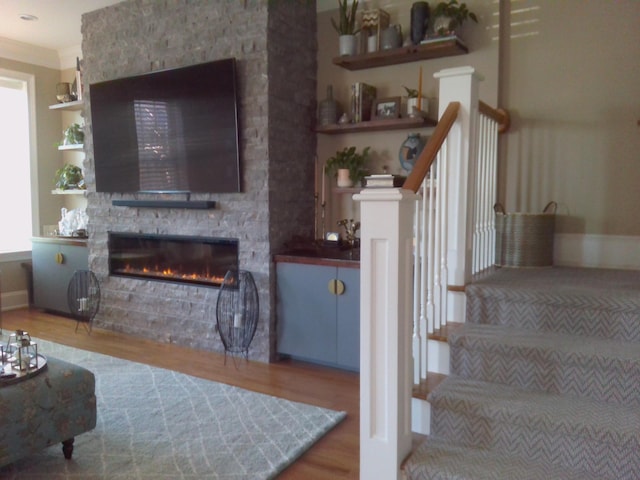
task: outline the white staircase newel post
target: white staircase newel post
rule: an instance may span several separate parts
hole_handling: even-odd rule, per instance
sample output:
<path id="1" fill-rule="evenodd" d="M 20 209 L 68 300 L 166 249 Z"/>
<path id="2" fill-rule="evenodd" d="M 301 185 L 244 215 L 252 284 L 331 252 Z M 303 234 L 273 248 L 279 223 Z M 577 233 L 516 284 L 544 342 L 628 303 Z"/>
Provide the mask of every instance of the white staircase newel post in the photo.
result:
<path id="1" fill-rule="evenodd" d="M 447 249 L 448 286 L 463 287 L 470 281 L 472 273 L 474 217 L 474 204 L 476 185 L 475 177 L 476 173 L 477 145 L 476 124 L 478 116 L 478 88 L 481 77 L 472 67 L 461 67 L 441 70 L 433 75 L 439 80 L 439 117 L 453 100 L 461 103 L 458 118 L 447 140 L 447 164 L 448 174 L 447 193 L 448 197 L 447 226 Z M 464 319 L 465 311 L 465 299 L 459 288 L 453 288 L 454 292 L 450 299 L 449 317 L 455 319 Z"/>
<path id="2" fill-rule="evenodd" d="M 412 369 L 411 339 L 412 335 L 412 299 L 413 295 L 412 274 L 413 211 L 417 196 L 411 191 L 393 188 L 364 189 L 353 198 L 361 202 L 361 221 L 360 276 L 361 280 L 360 325 L 360 480 L 393 480 L 401 478 L 400 464 L 410 452 L 412 439 L 411 423 Z"/>

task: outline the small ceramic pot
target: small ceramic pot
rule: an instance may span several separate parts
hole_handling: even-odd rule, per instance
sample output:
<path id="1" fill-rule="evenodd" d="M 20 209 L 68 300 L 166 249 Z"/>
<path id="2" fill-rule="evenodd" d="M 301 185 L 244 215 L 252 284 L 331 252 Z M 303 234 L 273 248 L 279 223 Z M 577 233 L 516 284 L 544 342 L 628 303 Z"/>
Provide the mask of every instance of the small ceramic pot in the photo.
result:
<path id="1" fill-rule="evenodd" d="M 418 106 L 418 97 L 412 98 L 407 98 L 407 116 L 412 118 L 419 117 L 425 117 L 428 112 L 428 99 L 424 97 L 421 98 L 420 106 Z"/>
<path id="2" fill-rule="evenodd" d="M 357 37 L 354 35 L 340 35 L 339 40 L 339 48 L 340 56 L 348 56 L 357 54 Z"/>
<path id="3" fill-rule="evenodd" d="M 349 173 L 349 169 L 338 169 L 337 174 L 337 186 L 340 187 L 351 187 L 353 186 L 353 182 L 350 177 Z"/>

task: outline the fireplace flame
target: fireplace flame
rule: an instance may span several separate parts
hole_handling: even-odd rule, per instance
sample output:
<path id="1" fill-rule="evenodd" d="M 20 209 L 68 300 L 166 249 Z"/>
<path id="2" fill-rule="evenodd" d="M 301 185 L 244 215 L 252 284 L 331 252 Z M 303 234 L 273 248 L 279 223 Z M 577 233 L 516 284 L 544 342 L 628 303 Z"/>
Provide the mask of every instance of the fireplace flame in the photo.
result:
<path id="1" fill-rule="evenodd" d="M 153 277 L 168 280 L 178 280 L 202 283 L 209 283 L 219 285 L 223 284 L 224 276 L 219 276 L 207 274 L 194 273 L 181 273 L 169 268 L 150 269 L 150 267 L 136 268 L 129 264 L 124 265 L 126 266 L 113 273 L 120 273 L 128 275 Z"/>

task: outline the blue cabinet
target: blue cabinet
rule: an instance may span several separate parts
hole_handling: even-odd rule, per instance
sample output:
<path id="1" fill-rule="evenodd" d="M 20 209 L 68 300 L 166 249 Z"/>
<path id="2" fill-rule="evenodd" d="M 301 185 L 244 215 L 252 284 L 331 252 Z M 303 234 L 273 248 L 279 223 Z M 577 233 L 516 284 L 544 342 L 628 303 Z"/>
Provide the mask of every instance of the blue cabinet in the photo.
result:
<path id="1" fill-rule="evenodd" d="M 359 268 L 281 262 L 276 263 L 277 280 L 277 315 L 278 353 L 308 361 L 353 370 L 359 370 Z"/>
<path id="2" fill-rule="evenodd" d="M 67 302 L 67 291 L 68 283 L 76 269 L 88 269 L 88 248 L 85 240 L 80 240 L 50 237 L 32 238 L 32 261 L 33 275 L 34 305 L 39 308 L 68 314 L 70 313 Z"/>

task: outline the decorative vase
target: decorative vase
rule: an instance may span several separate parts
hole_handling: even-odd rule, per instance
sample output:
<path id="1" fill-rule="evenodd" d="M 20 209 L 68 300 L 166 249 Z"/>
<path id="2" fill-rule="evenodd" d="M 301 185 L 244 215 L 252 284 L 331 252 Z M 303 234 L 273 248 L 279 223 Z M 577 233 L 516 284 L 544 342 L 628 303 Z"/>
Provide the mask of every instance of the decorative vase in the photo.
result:
<path id="1" fill-rule="evenodd" d="M 339 40 L 339 48 L 340 56 L 346 56 L 355 55 L 357 52 L 357 39 L 355 35 L 340 35 Z"/>
<path id="2" fill-rule="evenodd" d="M 418 97 L 407 98 L 407 116 L 412 118 L 421 117 L 425 117 L 428 112 L 428 99 L 423 96 L 420 102 Z"/>
<path id="3" fill-rule="evenodd" d="M 335 124 L 338 119 L 338 106 L 337 102 L 333 98 L 332 84 L 327 87 L 327 98 L 321 101 L 319 105 L 319 125 L 328 125 Z"/>
<path id="4" fill-rule="evenodd" d="M 446 36 L 453 35 L 456 33 L 451 28 L 452 20 L 454 20 L 450 17 L 441 15 L 435 18 L 433 26 L 434 33 L 440 36 Z"/>
<path id="5" fill-rule="evenodd" d="M 424 148 L 425 144 L 424 142 L 418 133 L 410 133 L 407 138 L 401 145 L 399 151 L 399 160 L 402 168 L 408 172 L 410 172 L 417 161 Z"/>
<path id="6" fill-rule="evenodd" d="M 411 41 L 414 45 L 418 45 L 424 38 L 427 31 L 430 15 L 428 2 L 423 1 L 412 3 L 411 12 Z"/>
<path id="7" fill-rule="evenodd" d="M 367 41 L 367 52 L 370 53 L 376 52 L 378 49 L 378 36 L 376 34 L 368 36 Z"/>
<path id="8" fill-rule="evenodd" d="M 397 48 L 402 46 L 402 32 L 400 24 L 396 24 L 390 26 L 382 31 L 380 37 L 380 50 L 388 50 Z"/>
<path id="9" fill-rule="evenodd" d="M 337 174 L 337 186 L 340 187 L 351 187 L 353 186 L 353 182 L 351 178 L 350 177 L 349 169 L 338 169 Z"/>

